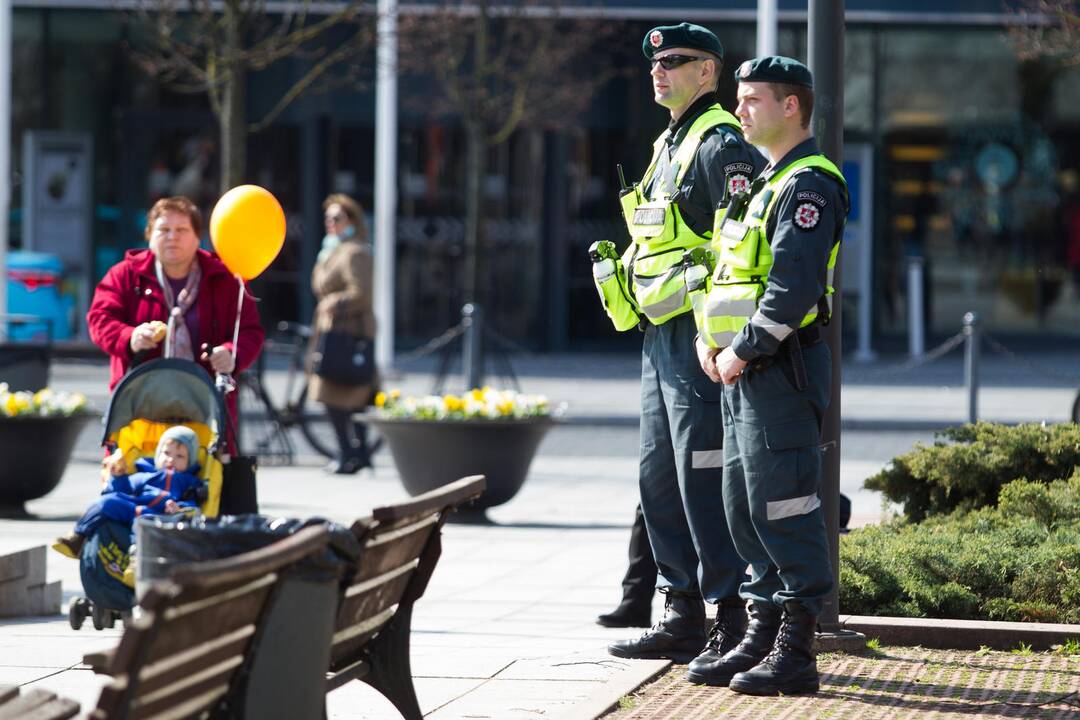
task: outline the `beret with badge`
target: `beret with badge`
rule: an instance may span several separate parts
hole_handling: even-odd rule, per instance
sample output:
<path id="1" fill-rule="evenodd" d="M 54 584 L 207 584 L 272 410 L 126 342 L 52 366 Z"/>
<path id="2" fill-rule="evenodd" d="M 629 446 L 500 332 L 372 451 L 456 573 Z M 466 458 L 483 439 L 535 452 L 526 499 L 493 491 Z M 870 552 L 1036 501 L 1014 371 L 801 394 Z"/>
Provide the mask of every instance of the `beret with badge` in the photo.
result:
<path id="1" fill-rule="evenodd" d="M 655 27 L 645 34 L 642 45 L 642 49 L 645 57 L 651 60 L 654 54 L 659 51 L 670 48 L 682 48 L 695 49 L 710 53 L 723 60 L 724 53 L 723 47 L 716 35 L 706 28 L 699 25 L 684 22 L 677 25 Z"/>
<path id="2" fill-rule="evenodd" d="M 813 88 L 813 80 L 811 72 L 803 63 L 791 58 L 780 56 L 766 56 L 745 61 L 737 69 L 735 73 L 736 82 L 760 82 L 797 85 Z"/>

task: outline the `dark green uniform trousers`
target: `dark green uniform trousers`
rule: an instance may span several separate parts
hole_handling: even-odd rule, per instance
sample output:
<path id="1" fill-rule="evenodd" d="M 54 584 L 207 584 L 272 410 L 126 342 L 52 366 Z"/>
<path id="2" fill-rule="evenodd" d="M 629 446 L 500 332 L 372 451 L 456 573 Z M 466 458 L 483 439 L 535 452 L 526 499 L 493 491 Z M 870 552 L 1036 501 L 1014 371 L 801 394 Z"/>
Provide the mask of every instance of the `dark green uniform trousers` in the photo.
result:
<path id="1" fill-rule="evenodd" d="M 647 326 L 643 343 L 640 437 L 641 441 L 640 476 L 641 505 L 660 576 L 657 586 L 683 592 L 700 591 L 705 600 L 712 603 L 737 595 L 747 565 L 737 554 L 725 521 L 722 492 L 723 457 L 722 388 L 708 379 L 699 365 L 694 347 L 696 328 L 692 314 L 688 312 L 657 326 Z"/>
<path id="2" fill-rule="evenodd" d="M 723 491 L 728 523 L 739 554 L 751 565 L 751 580 L 739 589 L 745 599 L 780 604 L 795 599 L 814 615 L 819 615 L 832 584 L 828 545 L 819 496 L 821 481 L 820 427 L 829 399 L 831 372 L 830 351 L 823 341 L 802 350 L 808 379 L 803 391 L 796 391 L 791 364 L 783 349 L 766 368 L 746 370 L 733 385 L 724 386 L 725 453 Z"/>

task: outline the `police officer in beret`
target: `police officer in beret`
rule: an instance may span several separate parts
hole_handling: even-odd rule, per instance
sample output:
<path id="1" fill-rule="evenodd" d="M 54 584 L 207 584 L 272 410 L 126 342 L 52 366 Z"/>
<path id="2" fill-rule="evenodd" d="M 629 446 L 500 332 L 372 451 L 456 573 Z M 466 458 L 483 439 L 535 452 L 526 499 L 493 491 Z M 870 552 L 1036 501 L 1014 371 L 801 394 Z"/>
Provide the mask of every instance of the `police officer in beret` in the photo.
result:
<path id="1" fill-rule="evenodd" d="M 609 645 L 609 653 L 624 658 L 669 658 L 685 664 L 710 647 L 724 654 L 743 637 L 747 614 L 737 591 L 747 564 L 738 556 L 726 525 L 721 491 L 723 453 L 720 390 L 703 372 L 694 352 L 695 325 L 681 272 L 683 252 L 709 243 L 716 208 L 725 204 L 732 189 L 745 189 L 764 164 L 764 157 L 744 139 L 737 119 L 718 104 L 716 93 L 725 52 L 717 36 L 702 26 L 683 23 L 653 28 L 644 36 L 642 49 L 649 62 L 655 101 L 670 112 L 670 123 L 655 143 L 653 158 L 641 181 L 623 190 L 620 201 L 632 240 L 622 260 L 628 287 L 615 295 L 633 304 L 631 326 L 643 328 L 639 485 L 646 528 L 659 572 L 658 588 L 666 594 L 664 618 L 640 637 Z M 707 634 L 703 599 L 718 607 L 711 633 Z"/>
<path id="2" fill-rule="evenodd" d="M 752 186 L 748 206 L 742 217 L 727 217 L 718 231 L 720 251 L 707 305 L 711 314 L 696 343 L 703 370 L 722 388 L 725 432 L 723 493 L 728 522 L 738 552 L 751 566 L 751 579 L 740 588 L 749 605 L 750 622 L 744 640 L 734 650 L 691 668 L 691 679 L 754 695 L 813 693 L 820 687 L 812 646 L 818 615 L 833 583 L 826 532 L 819 499 L 821 472 L 820 428 L 830 395 L 831 358 L 821 330 L 831 314 L 832 275 L 849 205 L 845 180 L 837 167 L 820 153 L 809 129 L 814 97 L 812 75 L 804 64 L 789 58 L 773 56 L 749 60 L 738 68 L 737 114 L 748 140 L 766 151 L 770 164 Z M 746 283 L 759 283 L 756 302 L 746 303 Z"/>

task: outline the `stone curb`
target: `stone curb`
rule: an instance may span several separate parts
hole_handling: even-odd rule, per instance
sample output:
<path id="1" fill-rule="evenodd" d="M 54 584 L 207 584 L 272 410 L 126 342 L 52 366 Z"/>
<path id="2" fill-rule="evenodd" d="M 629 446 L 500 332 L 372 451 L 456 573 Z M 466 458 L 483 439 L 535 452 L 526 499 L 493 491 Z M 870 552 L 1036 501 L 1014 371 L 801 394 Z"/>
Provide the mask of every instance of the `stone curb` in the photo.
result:
<path id="1" fill-rule="evenodd" d="M 1080 640 L 1080 624 L 1059 624 L 886 617 L 840 615 L 839 622 L 844 629 L 860 632 L 870 638 L 878 638 L 883 645 L 919 646 L 943 649 L 978 649 L 983 646 L 999 650 L 1011 650 L 1023 643 L 1035 650 L 1046 650 L 1069 639 Z"/>
<path id="2" fill-rule="evenodd" d="M 553 716 L 555 720 L 595 720 L 617 706 L 620 698 L 633 692 L 666 672 L 673 665 L 671 660 L 631 660 L 631 668 L 595 690 L 584 700 Z"/>

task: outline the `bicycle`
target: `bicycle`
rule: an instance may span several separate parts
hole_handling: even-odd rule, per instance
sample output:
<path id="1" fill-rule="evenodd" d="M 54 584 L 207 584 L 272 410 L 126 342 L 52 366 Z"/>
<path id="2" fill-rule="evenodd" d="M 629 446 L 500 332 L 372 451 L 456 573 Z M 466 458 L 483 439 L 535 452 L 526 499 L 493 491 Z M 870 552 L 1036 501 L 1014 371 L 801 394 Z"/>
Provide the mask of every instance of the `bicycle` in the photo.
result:
<path id="1" fill-rule="evenodd" d="M 307 408 L 308 385 L 305 361 L 312 330 L 307 325 L 282 321 L 277 326 L 278 336 L 266 341 L 256 364 L 238 376 L 240 426 L 239 430 L 241 451 L 257 456 L 262 465 L 292 465 L 297 451 L 289 431 L 297 428 L 316 453 L 330 459 L 338 455 L 338 445 L 322 406 L 312 409 Z M 272 396 L 267 379 L 268 359 L 275 356 L 285 356 L 286 376 L 284 383 L 275 383 Z M 381 437 L 369 440 L 369 453 L 373 455 L 381 446 Z M 275 402 L 273 395 L 280 395 L 281 402 Z"/>

